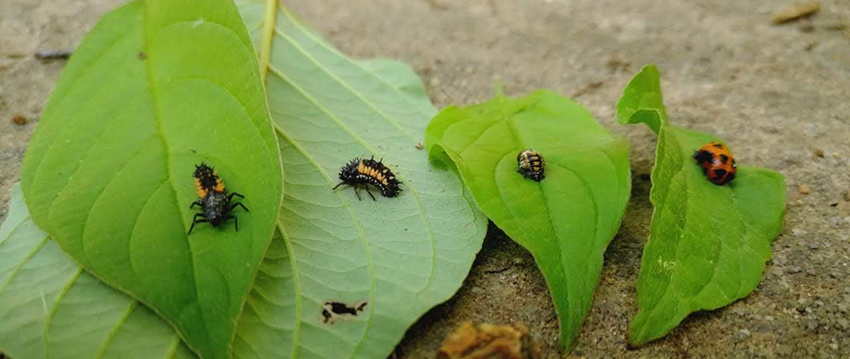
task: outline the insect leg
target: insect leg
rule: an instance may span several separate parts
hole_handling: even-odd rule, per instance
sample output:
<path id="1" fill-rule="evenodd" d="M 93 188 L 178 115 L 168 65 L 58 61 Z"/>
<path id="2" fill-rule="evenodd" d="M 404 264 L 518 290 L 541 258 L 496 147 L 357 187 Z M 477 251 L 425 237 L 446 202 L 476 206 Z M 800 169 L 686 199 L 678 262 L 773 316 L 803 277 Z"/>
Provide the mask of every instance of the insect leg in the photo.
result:
<path id="1" fill-rule="evenodd" d="M 376 201 L 375 197 L 373 195 L 369 189 L 368 185 L 366 188 L 366 190 L 367 192 L 373 200 L 374 201 Z"/>
<path id="2" fill-rule="evenodd" d="M 336 186 L 331 189 L 334 190 L 335 190 L 342 185 L 346 183 L 344 182 L 342 182 L 336 185 Z"/>
<path id="3" fill-rule="evenodd" d="M 246 212 L 251 212 L 241 203 L 235 203 L 231 205 L 230 210 L 232 210 L 238 206 L 242 207 Z"/>
<path id="4" fill-rule="evenodd" d="M 228 201 L 232 200 L 233 197 L 236 196 L 240 198 L 246 198 L 243 195 L 236 192 L 232 192 L 227 198 Z"/>
<path id="5" fill-rule="evenodd" d="M 358 199 L 358 200 L 362 200 L 362 199 L 359 193 L 358 188 L 357 186 L 354 186 L 354 191 Z"/>
<path id="6" fill-rule="evenodd" d="M 195 224 L 197 223 L 201 223 L 208 222 L 208 219 L 204 218 L 200 219 L 196 219 L 200 216 L 202 217 L 204 215 L 200 213 L 196 213 L 194 217 L 193 216 L 193 221 L 189 231 L 188 231 L 187 235 L 191 234 Z"/>

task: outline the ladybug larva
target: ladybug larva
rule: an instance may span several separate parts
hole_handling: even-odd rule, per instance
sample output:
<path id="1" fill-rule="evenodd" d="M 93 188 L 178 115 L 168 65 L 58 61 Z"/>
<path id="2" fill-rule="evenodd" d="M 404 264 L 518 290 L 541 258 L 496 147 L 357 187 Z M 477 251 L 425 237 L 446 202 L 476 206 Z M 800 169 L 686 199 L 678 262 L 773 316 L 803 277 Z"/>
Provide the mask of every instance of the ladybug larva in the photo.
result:
<path id="1" fill-rule="evenodd" d="M 538 182 L 545 178 L 544 175 L 545 161 L 540 153 L 532 149 L 527 149 L 519 153 L 517 157 L 518 167 L 518 172 L 522 174 L 526 178 L 528 178 Z"/>
<path id="2" fill-rule="evenodd" d="M 195 224 L 200 223 L 209 223 L 214 227 L 218 227 L 221 223 L 230 219 L 234 220 L 235 228 L 238 232 L 238 220 L 236 216 L 229 213 L 238 206 L 242 208 L 247 212 L 250 211 L 241 203 L 231 203 L 233 197 L 246 198 L 242 195 L 235 192 L 229 193 L 225 187 L 224 183 L 213 168 L 203 163 L 196 165 L 194 173 L 194 180 L 197 194 L 199 199 L 192 203 L 189 207 L 200 206 L 202 212 L 195 214 L 190 228 L 188 234 L 191 234 Z"/>
<path id="3" fill-rule="evenodd" d="M 382 160 L 376 161 L 373 156 L 371 159 L 366 159 L 356 158 L 344 165 L 339 172 L 339 178 L 342 182 L 336 185 L 332 190 L 334 190 L 343 185 L 348 185 L 353 187 L 359 201 L 361 198 L 357 188 L 361 187 L 366 188 L 367 192 L 374 201 L 376 199 L 369 190 L 369 185 L 378 188 L 381 194 L 386 197 L 396 197 L 401 191 L 400 184 L 393 172 L 382 163 Z"/>

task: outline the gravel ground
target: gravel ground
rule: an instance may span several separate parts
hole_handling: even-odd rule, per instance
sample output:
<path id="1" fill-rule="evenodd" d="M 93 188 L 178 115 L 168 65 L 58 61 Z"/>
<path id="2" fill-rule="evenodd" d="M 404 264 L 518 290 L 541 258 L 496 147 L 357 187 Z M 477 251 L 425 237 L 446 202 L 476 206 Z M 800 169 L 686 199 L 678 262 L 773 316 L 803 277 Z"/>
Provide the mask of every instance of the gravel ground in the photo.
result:
<path id="1" fill-rule="evenodd" d="M 572 356 L 595 358 L 811 357 L 850 358 L 850 128 L 850 4 L 845 0 L 822 1 L 819 14 L 781 26 L 770 22 L 773 13 L 795 2 L 787 0 L 752 2 L 729 0 L 680 1 L 670 0 L 500 0 L 421 0 L 286 0 L 287 5 L 344 51 L 355 57 L 389 57 L 407 62 L 421 75 L 436 106 L 467 105 L 487 100 L 492 95 L 493 79 L 499 79 L 508 94 L 521 95 L 538 88 L 550 88 L 581 101 L 608 129 L 626 135 L 632 142 L 633 194 L 622 228 L 610 246 L 594 304 Z M 774 256 L 754 294 L 721 310 L 694 314 L 668 336 L 639 349 L 626 348 L 627 321 L 636 314 L 635 285 L 652 211 L 648 198 L 655 137 L 644 126 L 618 127 L 613 108 L 628 79 L 646 62 L 659 65 L 669 114 L 674 124 L 716 134 L 732 145 L 739 163 L 775 169 L 787 176 L 788 206 L 783 232 L 773 245 Z M 0 220 L 6 215 L 10 185 L 18 181 L 24 149 L 65 62 L 33 59 L 37 50 L 74 48 L 102 14 L 116 6 L 121 0 L 84 0 L 63 2 L 0 0 Z M 492 226 L 466 284 L 453 299 L 429 312 L 413 326 L 395 352 L 397 358 L 431 358 L 446 334 L 464 320 L 526 324 L 543 347 L 546 358 L 557 358 L 557 321 L 545 283 L 529 254 Z M 26 116 L 28 124 L 12 124 L 14 115 Z"/>

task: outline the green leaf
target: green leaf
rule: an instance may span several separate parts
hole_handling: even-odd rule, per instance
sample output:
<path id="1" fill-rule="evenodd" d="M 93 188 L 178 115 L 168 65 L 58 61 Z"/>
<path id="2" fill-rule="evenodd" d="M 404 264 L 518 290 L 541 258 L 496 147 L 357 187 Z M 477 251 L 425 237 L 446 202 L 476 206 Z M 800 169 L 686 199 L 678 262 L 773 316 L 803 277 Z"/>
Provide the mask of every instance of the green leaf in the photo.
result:
<path id="1" fill-rule="evenodd" d="M 237 357 L 362 358 L 387 358 L 412 323 L 432 307 L 448 299 L 462 285 L 486 232 L 486 220 L 476 209 L 459 179 L 448 169 L 434 167 L 416 143 L 424 142 L 424 128 L 436 112 L 416 74 L 403 64 L 390 60 L 353 61 L 305 28 L 286 10 L 277 11 L 273 26 L 263 27 L 263 4 L 239 4 L 262 58 L 267 52 L 266 85 L 271 112 L 278 134 L 285 171 L 285 195 L 279 220 L 287 247 L 269 249 L 243 313 L 233 351 Z M 334 190 L 340 168 L 355 157 L 381 157 L 403 183 L 400 197 L 370 199 L 364 192 L 362 202 L 347 185 Z M 323 321 L 324 302 L 331 300 L 349 304 L 367 302 L 365 309 L 350 320 L 328 324 Z M 264 27 L 273 38 L 264 42 Z"/>
<path id="2" fill-rule="evenodd" d="M 713 136 L 668 125 L 664 122 L 660 126 L 650 199 L 655 208 L 649 239 L 644 250 L 637 288 L 639 312 L 630 324 L 629 341 L 636 346 L 664 336 L 692 312 L 719 308 L 747 295 L 758 285 L 765 263 L 771 256 L 770 244 L 780 232 L 785 208 L 785 184 L 783 175 L 769 170 L 748 166 L 738 166 L 736 178 L 727 185 L 719 186 L 710 183 L 692 157 L 694 152 L 709 141 L 720 141 Z M 618 105 L 618 117 L 625 123 L 645 122 L 633 105 L 640 102 L 633 97 L 660 97 L 657 71 L 648 65 L 632 82 Z M 653 106 L 644 106 L 642 111 L 664 113 L 663 103 L 658 102 Z M 651 95 L 640 93 L 645 89 Z"/>
<path id="3" fill-rule="evenodd" d="M 104 284 L 74 264 L 60 248 L 58 244 L 32 222 L 19 186 L 15 185 L 12 191 L 11 209 L 5 222 L 0 228 L 0 324 L 0 350 L 13 358 L 49 358 L 53 357 L 84 358 L 190 358 L 195 357 L 171 327 L 145 306 Z"/>
<path id="4" fill-rule="evenodd" d="M 500 95 L 487 103 L 463 108 L 451 107 L 443 110 L 430 124 L 427 131 L 427 146 L 432 155 L 439 156 L 445 153 L 453 160 L 481 210 L 509 236 L 531 252 L 547 281 L 559 318 L 561 330 L 561 343 L 566 350 L 570 348 L 591 305 L 594 289 L 600 273 L 605 249 L 618 230 L 630 193 L 630 177 L 627 141 L 610 133 L 598 124 L 584 108 L 572 101 L 549 91 L 540 91 L 518 99 L 510 99 Z M 529 148 L 539 151 L 546 161 L 545 178 L 540 183 L 525 178 L 517 172 L 517 153 Z"/>
<path id="5" fill-rule="evenodd" d="M 654 65 L 648 65 L 643 67 L 639 73 L 635 75 L 624 90 L 623 95 L 618 103 L 616 107 L 618 120 L 620 124 L 638 123 L 644 123 L 657 134 L 662 126 L 667 124 L 668 121 L 665 108 L 663 104 L 663 98 L 660 85 L 660 75 L 657 69 Z"/>
<path id="6" fill-rule="evenodd" d="M 226 0 L 136 0 L 106 15 L 86 38 L 66 68 L 29 145 L 22 171 L 22 186 L 35 223 L 52 235 L 72 259 L 101 279 L 148 304 L 175 326 L 190 346 L 208 358 L 227 357 L 239 313 L 273 233 L 281 198 L 281 163 L 250 38 L 233 3 Z M 230 190 L 242 193 L 250 214 L 237 209 L 240 231 L 235 231 L 231 220 L 218 229 L 202 223 L 190 236 L 186 235 L 196 211 L 188 206 L 197 199 L 192 178 L 194 166 L 204 161 L 216 167 Z"/>

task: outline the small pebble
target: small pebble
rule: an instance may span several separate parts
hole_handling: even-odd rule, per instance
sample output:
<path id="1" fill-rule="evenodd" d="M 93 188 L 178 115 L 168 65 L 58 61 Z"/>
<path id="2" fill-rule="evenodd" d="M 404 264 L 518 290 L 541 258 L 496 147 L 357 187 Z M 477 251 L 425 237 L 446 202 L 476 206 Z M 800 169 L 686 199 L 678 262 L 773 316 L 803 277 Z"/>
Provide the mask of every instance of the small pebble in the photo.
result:
<path id="1" fill-rule="evenodd" d="M 817 274 L 817 272 L 813 269 L 808 269 L 806 272 L 807 275 L 810 276 L 816 276 Z"/>
<path id="2" fill-rule="evenodd" d="M 825 157 L 825 153 L 823 149 L 818 149 L 820 148 L 816 149 L 815 150 L 815 155 L 820 158 L 824 158 Z"/>
<path id="3" fill-rule="evenodd" d="M 849 202 L 850 202 L 850 190 L 848 190 L 843 193 L 843 197 L 844 201 Z"/>
<path id="4" fill-rule="evenodd" d="M 795 267 L 786 269 L 786 273 L 791 274 L 796 274 L 802 272 L 802 267 L 798 266 Z"/>
<path id="5" fill-rule="evenodd" d="M 833 350 L 837 351 L 839 349 L 839 345 L 836 343 L 832 343 L 828 345 L 830 346 L 829 347 Z"/>
<path id="6" fill-rule="evenodd" d="M 774 321 L 775 319 L 774 317 L 770 316 L 766 316 L 763 318 L 767 321 Z"/>
<path id="7" fill-rule="evenodd" d="M 478 286 L 474 286 L 469 290 L 474 294 L 479 295 L 484 293 L 485 292 L 484 289 Z"/>
<path id="8" fill-rule="evenodd" d="M 516 265 L 520 265 L 524 264 L 524 259 L 520 257 L 516 257 L 512 259 L 513 264 Z"/>
<path id="9" fill-rule="evenodd" d="M 745 329 L 741 329 L 734 334 L 734 339 L 737 341 L 742 341 L 750 337 L 751 333 L 748 329 L 744 328 Z"/>
<path id="10" fill-rule="evenodd" d="M 816 250 L 820 248 L 818 244 L 813 242 L 812 242 L 808 244 L 808 248 L 811 250 Z"/>
<path id="11" fill-rule="evenodd" d="M 16 115 L 12 118 L 12 122 L 17 125 L 25 125 L 27 122 L 27 118 L 21 115 Z"/>
<path id="12" fill-rule="evenodd" d="M 803 184 L 804 185 L 800 185 L 798 189 L 798 192 L 804 195 L 808 195 L 810 192 L 810 191 L 807 185 Z"/>

